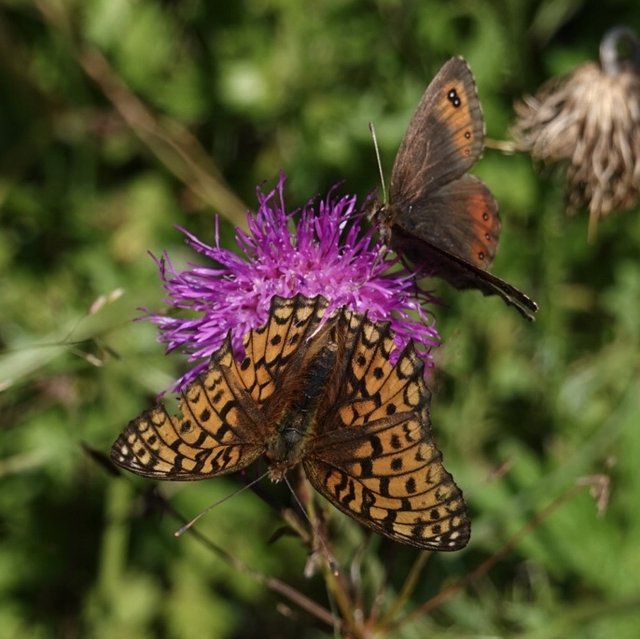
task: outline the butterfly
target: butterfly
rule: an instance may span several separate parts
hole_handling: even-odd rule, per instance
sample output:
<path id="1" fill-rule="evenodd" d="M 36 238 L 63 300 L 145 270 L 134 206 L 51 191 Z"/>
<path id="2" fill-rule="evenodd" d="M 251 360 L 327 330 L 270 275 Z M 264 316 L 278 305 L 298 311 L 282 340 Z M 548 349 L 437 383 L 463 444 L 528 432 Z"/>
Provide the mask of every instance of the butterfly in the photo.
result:
<path id="1" fill-rule="evenodd" d="M 401 543 L 430 550 L 456 550 L 465 546 L 471 534 L 462 493 L 442 464 L 442 456 L 431 436 L 429 411 L 430 395 L 423 378 L 423 363 L 410 342 L 392 365 L 390 357 L 394 350 L 393 333 L 387 322 L 375 322 L 347 308 L 325 317 L 327 302 L 321 297 L 309 298 L 299 295 L 290 299 L 273 297 L 267 323 L 245 334 L 243 358 L 234 356 L 229 335 L 213 357 L 207 370 L 189 385 L 179 399 L 181 415 L 171 416 L 161 404 L 130 421 L 113 446 L 110 456 L 117 465 L 142 476 L 164 480 L 193 480 L 209 478 L 242 470 L 260 458 L 266 462 L 268 478 L 276 482 L 300 463 L 311 485 L 334 506 L 373 531 Z"/>
<path id="2" fill-rule="evenodd" d="M 379 229 L 383 241 L 406 261 L 428 274 L 441 277 L 458 289 L 476 288 L 486 295 L 498 295 L 508 304 L 513 306 L 526 318 L 532 320 L 538 307 L 534 301 L 515 287 L 487 271 L 496 254 L 501 228 L 497 203 L 486 185 L 480 179 L 466 173 L 480 157 L 484 146 L 484 121 L 472 72 L 463 57 L 454 57 L 444 64 L 425 91 L 399 148 L 392 171 L 388 204 L 375 204 L 372 216 Z"/>

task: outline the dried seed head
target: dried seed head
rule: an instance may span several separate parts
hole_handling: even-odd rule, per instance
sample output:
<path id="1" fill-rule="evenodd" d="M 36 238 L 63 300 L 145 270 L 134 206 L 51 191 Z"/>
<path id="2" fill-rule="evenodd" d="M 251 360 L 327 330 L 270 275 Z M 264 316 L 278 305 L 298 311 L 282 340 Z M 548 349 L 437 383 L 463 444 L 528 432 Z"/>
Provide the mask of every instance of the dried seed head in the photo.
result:
<path id="1" fill-rule="evenodd" d="M 640 42 L 634 33 L 625 27 L 616 27 L 605 34 L 600 47 L 600 64 L 589 62 L 578 67 L 566 76 L 552 79 L 541 87 L 536 94 L 515 105 L 517 120 L 512 132 L 519 148 L 529 152 L 534 159 L 549 162 L 559 162 L 566 165 L 567 198 L 568 211 L 572 212 L 585 205 L 590 212 L 589 237 L 593 237 L 598 219 L 615 210 L 628 209 L 634 205 L 640 193 Z"/>

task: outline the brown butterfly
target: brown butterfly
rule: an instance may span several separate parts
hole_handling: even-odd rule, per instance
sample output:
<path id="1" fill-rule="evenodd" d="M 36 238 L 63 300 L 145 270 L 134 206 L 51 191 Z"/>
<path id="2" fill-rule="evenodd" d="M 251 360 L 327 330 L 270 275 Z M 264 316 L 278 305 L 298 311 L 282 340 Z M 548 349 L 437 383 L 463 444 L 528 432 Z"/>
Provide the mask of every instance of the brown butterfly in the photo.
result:
<path id="1" fill-rule="evenodd" d="M 427 274 L 441 277 L 458 289 L 475 288 L 487 295 L 497 294 L 508 304 L 513 306 L 526 318 L 532 320 L 538 307 L 536 303 L 515 287 L 487 271 L 495 256 L 501 229 L 497 203 L 484 182 L 466 173 L 480 157 L 484 146 L 484 122 L 473 76 L 467 62 L 459 56 L 446 62 L 427 88 L 410 123 L 395 160 L 390 184 L 389 203 L 374 206 L 373 217 L 385 242 L 403 258 Z"/>
<path id="2" fill-rule="evenodd" d="M 423 378 L 423 365 L 411 342 L 392 365 L 393 335 L 388 323 L 370 321 L 367 317 L 345 309 L 325 318 L 327 302 L 319 297 L 309 299 L 300 295 L 291 299 L 273 297 L 268 323 L 249 332 L 244 338 L 245 356 L 234 357 L 229 336 L 213 358 L 207 371 L 190 384 L 180 399 L 181 416 L 171 416 L 161 404 L 129 423 L 112 448 L 113 462 L 139 475 L 164 480 L 192 480 L 209 478 L 240 470 L 263 457 L 271 480 L 278 481 L 300 462 L 311 485 L 340 510 L 376 532 L 402 543 L 431 550 L 455 550 L 464 547 L 469 539 L 470 527 L 462 494 L 442 464 L 442 457 L 431 437 L 429 411 L 430 396 Z"/>

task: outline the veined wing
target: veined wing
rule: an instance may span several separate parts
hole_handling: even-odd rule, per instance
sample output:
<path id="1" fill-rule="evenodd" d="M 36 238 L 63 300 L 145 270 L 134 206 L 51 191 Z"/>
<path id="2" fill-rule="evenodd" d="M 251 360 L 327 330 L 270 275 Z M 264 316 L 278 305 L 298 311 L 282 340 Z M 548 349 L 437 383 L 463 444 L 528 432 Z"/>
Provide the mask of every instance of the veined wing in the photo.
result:
<path id="1" fill-rule="evenodd" d="M 179 414 L 172 416 L 161 404 L 130 422 L 113 446 L 111 455 L 115 463 L 137 474 L 158 479 L 197 480 L 237 471 L 246 467 L 265 451 L 268 436 L 274 429 L 279 410 L 284 408 L 274 398 L 284 376 L 291 374 L 286 368 L 296 356 L 302 357 L 308 346 L 305 337 L 315 329 L 326 307 L 326 302 L 320 298 L 309 299 L 302 296 L 290 299 L 273 297 L 268 323 L 247 333 L 244 341 L 245 355 L 241 360 L 234 357 L 229 337 L 214 355 L 208 370 L 191 383 L 179 399 Z"/>
<path id="2" fill-rule="evenodd" d="M 462 493 L 442 464 L 442 457 L 431 436 L 428 408 L 429 394 L 423 379 L 423 364 L 410 343 L 393 366 L 389 360 L 393 345 L 391 332 L 387 323 L 375 323 L 356 314 L 343 313 L 342 319 L 349 322 L 348 363 L 341 376 L 332 383 L 343 390 L 335 407 L 328 407 L 324 417 L 324 425 L 310 446 L 309 452 L 303 461 L 305 471 L 314 488 L 341 510 L 375 531 L 399 542 L 431 550 L 454 550 L 464 547 L 469 539 L 470 528 Z"/>

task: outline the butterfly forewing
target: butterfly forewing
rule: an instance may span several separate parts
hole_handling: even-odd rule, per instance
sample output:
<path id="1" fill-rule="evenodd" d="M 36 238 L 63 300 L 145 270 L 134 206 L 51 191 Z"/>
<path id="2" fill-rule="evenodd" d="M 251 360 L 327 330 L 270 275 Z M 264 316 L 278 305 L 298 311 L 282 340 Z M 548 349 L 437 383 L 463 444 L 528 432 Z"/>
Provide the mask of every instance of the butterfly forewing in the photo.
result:
<path id="1" fill-rule="evenodd" d="M 449 60 L 441 69 L 426 89 L 411 120 L 396 157 L 392 173 L 390 192 L 390 201 L 402 207 L 408 206 L 422 193 L 431 192 L 466 173 L 480 157 L 484 143 L 484 122 L 473 76 L 466 62 L 460 56 Z"/>
<path id="2" fill-rule="evenodd" d="M 304 355 L 305 340 L 319 325 L 327 305 L 325 300 L 319 297 L 311 299 L 301 296 L 290 299 L 274 298 L 272 304 L 268 323 L 263 326 L 248 333 L 244 340 L 245 356 L 241 363 L 234 362 L 238 375 L 243 381 L 246 389 L 255 401 L 262 402 L 273 394 L 282 378 L 282 371 L 291 365 L 291 357 Z"/>
<path id="3" fill-rule="evenodd" d="M 349 320 L 351 324 L 351 347 L 344 381 L 341 385 L 342 392 L 336 402 L 342 424 L 347 427 L 360 426 L 374 420 L 389 416 L 392 411 L 404 411 L 416 409 L 421 402 L 428 402 L 427 390 L 422 396 L 417 388 L 406 383 L 409 360 L 403 359 L 394 366 L 389 359 L 394 348 L 393 335 L 387 323 L 376 323 L 363 320 L 362 316 L 352 313 Z M 417 356 L 414 362 L 415 366 L 420 366 Z"/>
<path id="4" fill-rule="evenodd" d="M 230 342 L 228 338 L 212 360 L 208 370 L 191 383 L 179 399 L 179 415 L 171 416 L 161 404 L 130 422 L 112 448 L 112 459 L 119 465 L 141 475 L 163 479 L 192 480 L 236 471 L 246 466 L 259 457 L 263 450 L 260 432 L 250 417 L 256 413 L 254 403 L 244 390 L 242 382 L 234 372 Z"/>
<path id="5" fill-rule="evenodd" d="M 397 155 L 392 176 L 390 194 L 391 245 L 403 256 L 419 266 L 425 266 L 434 273 L 448 279 L 448 269 L 428 251 L 431 244 L 453 253 L 479 268 L 488 269 L 495 255 L 501 230 L 497 203 L 484 183 L 466 173 L 480 157 L 483 149 L 484 121 L 472 72 L 463 58 L 453 58 L 446 63 L 428 86 L 412 120 Z M 419 251 L 406 245 L 397 229 L 424 242 Z"/>

